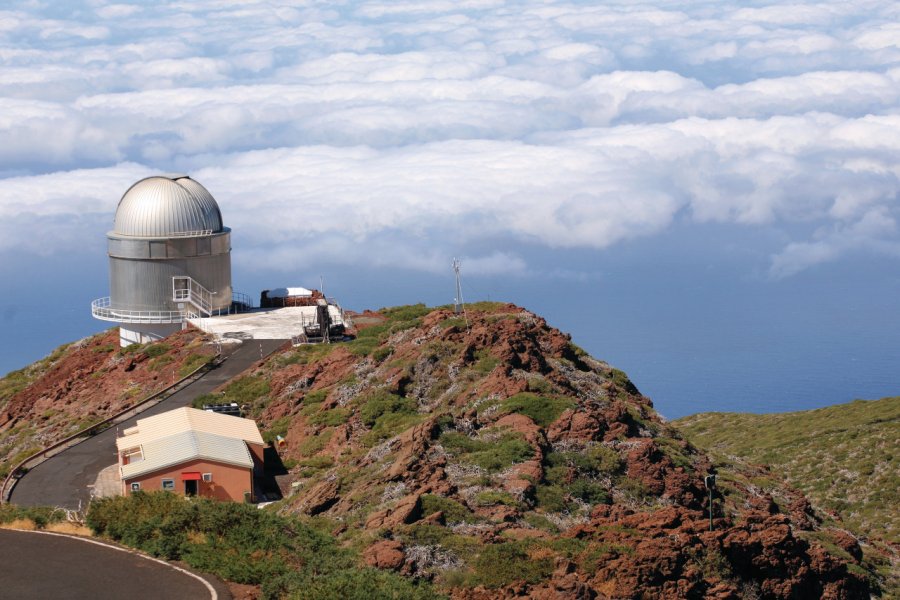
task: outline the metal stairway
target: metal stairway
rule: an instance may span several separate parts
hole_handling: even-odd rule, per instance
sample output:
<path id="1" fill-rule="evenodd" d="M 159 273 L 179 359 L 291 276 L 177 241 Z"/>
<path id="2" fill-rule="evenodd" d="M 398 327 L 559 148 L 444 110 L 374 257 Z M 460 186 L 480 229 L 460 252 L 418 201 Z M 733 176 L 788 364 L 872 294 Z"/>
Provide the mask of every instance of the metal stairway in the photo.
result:
<path id="1" fill-rule="evenodd" d="M 212 314 L 212 299 L 213 293 L 208 290 L 189 276 L 173 276 L 172 280 L 173 290 L 172 300 L 179 303 L 187 303 L 193 306 L 198 312 L 197 317 L 205 316 L 209 318 Z M 191 316 L 190 311 L 185 311 L 187 317 Z"/>

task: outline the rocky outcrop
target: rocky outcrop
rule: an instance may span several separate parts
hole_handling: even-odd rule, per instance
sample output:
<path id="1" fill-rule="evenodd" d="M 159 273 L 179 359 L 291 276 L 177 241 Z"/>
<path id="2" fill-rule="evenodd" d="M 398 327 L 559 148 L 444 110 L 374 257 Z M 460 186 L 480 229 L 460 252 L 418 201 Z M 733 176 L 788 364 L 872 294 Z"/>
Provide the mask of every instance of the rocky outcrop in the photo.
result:
<path id="1" fill-rule="evenodd" d="M 303 347 L 271 357 L 252 374 L 269 382 L 269 393 L 253 406 L 262 428 L 278 426 L 287 439 L 282 458 L 292 466 L 284 488 L 295 490 L 281 510 L 316 516 L 317 522 L 333 521 L 335 534 L 349 546 L 362 548 L 366 565 L 429 580 L 453 598 L 807 598 L 868 598 L 868 581 L 860 574 L 861 555 L 853 537 L 838 535 L 830 546 L 819 543 L 821 521 L 803 496 L 788 488 L 759 489 L 760 472 L 745 464 L 718 465 L 683 439 L 656 414 L 651 403 L 623 373 L 587 355 L 539 317 L 514 305 L 484 304 L 457 315 L 448 310 L 407 307 L 363 315 L 358 339 L 348 344 Z M 714 490 L 713 531 L 709 531 L 709 499 L 703 476 L 718 470 L 720 485 Z"/>

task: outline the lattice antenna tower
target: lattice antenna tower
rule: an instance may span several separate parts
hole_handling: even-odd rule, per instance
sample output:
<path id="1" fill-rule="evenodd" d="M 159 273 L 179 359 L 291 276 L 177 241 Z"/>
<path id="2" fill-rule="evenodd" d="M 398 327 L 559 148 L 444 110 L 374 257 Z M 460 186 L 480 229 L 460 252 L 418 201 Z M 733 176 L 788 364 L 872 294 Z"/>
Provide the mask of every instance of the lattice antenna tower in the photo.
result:
<path id="1" fill-rule="evenodd" d="M 454 258 L 452 262 L 452 267 L 455 274 L 456 292 L 456 296 L 454 300 L 454 312 L 459 315 L 462 311 L 465 321 L 467 330 L 469 329 L 469 325 L 461 289 L 460 271 L 461 263 L 457 258 Z"/>

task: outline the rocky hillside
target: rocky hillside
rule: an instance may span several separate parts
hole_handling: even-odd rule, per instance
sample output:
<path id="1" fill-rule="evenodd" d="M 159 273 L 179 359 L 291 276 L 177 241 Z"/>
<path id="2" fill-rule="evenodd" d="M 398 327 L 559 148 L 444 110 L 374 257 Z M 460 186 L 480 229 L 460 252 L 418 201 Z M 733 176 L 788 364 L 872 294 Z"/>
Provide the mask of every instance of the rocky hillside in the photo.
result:
<path id="1" fill-rule="evenodd" d="M 625 374 L 589 356 L 536 315 L 513 305 L 470 305 L 465 316 L 413 305 L 358 316 L 358 337 L 351 343 L 300 347 L 274 356 L 223 390 L 224 399 L 247 404 L 269 437 L 284 436 L 283 460 L 289 472 L 280 481 L 287 497 L 274 506 L 281 512 L 308 516 L 321 528 L 327 528 L 346 547 L 360 551 L 369 565 L 432 581 L 435 588 L 459 599 L 528 597 L 539 598 L 868 598 L 873 585 L 856 539 L 816 514 L 801 493 L 776 483 L 769 472 L 737 462 L 721 465 L 686 441 L 658 415 Z M 713 531 L 709 531 L 707 495 L 702 478 L 718 470 Z"/>
<path id="2" fill-rule="evenodd" d="M 827 514 L 838 517 L 851 532 L 867 542 L 869 546 L 894 562 L 891 587 L 894 597 L 900 597 L 900 508 L 900 396 L 873 401 L 859 401 L 815 410 L 777 414 L 706 413 L 684 418 L 674 422 L 691 440 L 721 460 L 736 456 L 755 463 L 769 465 L 773 471 L 807 495 L 813 503 Z M 884 564 L 882 571 L 890 572 L 890 564 Z"/>
<path id="3" fill-rule="evenodd" d="M 11 372 L 0 380 L 0 480 L 19 462 L 33 453 L 131 406 L 152 393 L 164 388 L 212 358 L 215 353 L 196 330 L 180 332 L 157 344 L 119 347 L 117 328 L 58 348 L 46 358 L 24 369 Z"/>

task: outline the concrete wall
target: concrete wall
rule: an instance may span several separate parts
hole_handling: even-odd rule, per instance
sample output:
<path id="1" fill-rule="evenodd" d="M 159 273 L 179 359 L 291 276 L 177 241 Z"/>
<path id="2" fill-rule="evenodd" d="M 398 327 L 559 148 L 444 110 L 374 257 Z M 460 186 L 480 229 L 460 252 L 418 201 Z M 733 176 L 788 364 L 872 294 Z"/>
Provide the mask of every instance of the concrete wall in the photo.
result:
<path id="1" fill-rule="evenodd" d="M 158 341 L 182 329 L 183 325 L 179 323 L 171 324 L 140 324 L 132 323 L 120 327 L 120 343 L 121 347 L 126 347 L 132 343 L 143 344 Z"/>
<path id="2" fill-rule="evenodd" d="M 182 472 L 189 472 L 212 473 L 212 483 L 198 481 L 198 496 L 227 501 L 244 502 L 244 492 L 252 493 L 253 489 L 252 469 L 208 461 L 200 459 L 196 459 L 159 471 L 134 477 L 123 481 L 124 494 L 129 495 L 131 491 L 131 483 L 136 482 L 141 483 L 141 491 L 147 492 L 162 491 L 162 479 L 173 479 L 175 483 L 174 493 L 183 495 L 185 491 L 185 485 L 181 477 Z"/>

